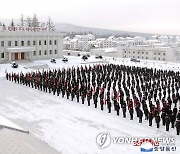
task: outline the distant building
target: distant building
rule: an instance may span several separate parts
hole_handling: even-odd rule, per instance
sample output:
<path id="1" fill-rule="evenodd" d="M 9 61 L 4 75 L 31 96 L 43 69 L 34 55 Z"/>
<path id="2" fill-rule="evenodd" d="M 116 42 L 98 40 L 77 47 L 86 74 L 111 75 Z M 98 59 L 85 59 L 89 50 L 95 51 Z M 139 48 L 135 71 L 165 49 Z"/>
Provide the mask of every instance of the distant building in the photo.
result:
<path id="1" fill-rule="evenodd" d="M 2 30 L 1 32 L 0 30 L 0 63 L 8 61 L 21 60 L 28 60 L 32 61 L 33 60 L 46 59 L 53 58 L 57 58 L 62 56 L 63 46 L 63 36 L 61 33 L 44 31 L 18 31 L 13 31 L 5 30 L 7 31 Z"/>
<path id="2" fill-rule="evenodd" d="M 141 46 L 127 47 L 128 46 L 113 48 L 104 48 L 92 49 L 90 52 L 91 54 L 96 55 L 108 56 L 118 58 L 134 58 L 144 60 L 153 60 L 157 61 L 174 62 L 180 62 L 180 48 L 176 47 L 177 48 L 165 47 L 151 47 L 147 46 L 143 45 L 145 46 Z"/>
<path id="3" fill-rule="evenodd" d="M 70 50 L 70 43 L 71 41 L 70 36 L 69 38 L 68 36 L 64 38 L 63 41 L 63 50 Z"/>
<path id="4" fill-rule="evenodd" d="M 85 41 L 86 42 L 95 40 L 95 36 L 91 34 L 86 34 L 88 35 L 75 35 L 74 39 L 78 39 L 80 41 Z"/>
<path id="5" fill-rule="evenodd" d="M 144 38 L 140 36 L 130 37 L 120 37 L 116 38 L 115 36 L 110 36 L 107 38 L 99 38 L 95 39 L 94 35 L 90 34 L 86 34 L 88 35 L 76 35 L 73 39 L 65 38 L 63 44 L 64 44 L 64 48 L 65 50 L 86 51 L 90 51 L 90 53 L 94 55 L 99 54 L 103 56 L 119 57 L 124 58 L 134 58 L 147 60 L 168 61 L 174 61 L 179 62 L 180 60 L 180 36 L 172 36 L 158 35 L 154 35 L 149 39 Z"/>
<path id="6" fill-rule="evenodd" d="M 74 35 L 76 36 L 72 39 L 71 39 L 68 37 L 64 38 L 63 41 L 63 49 L 66 50 L 84 51 L 89 51 L 90 48 L 95 46 L 95 42 L 92 41 L 95 41 L 95 36 L 91 34 L 86 34 L 88 35 Z"/>

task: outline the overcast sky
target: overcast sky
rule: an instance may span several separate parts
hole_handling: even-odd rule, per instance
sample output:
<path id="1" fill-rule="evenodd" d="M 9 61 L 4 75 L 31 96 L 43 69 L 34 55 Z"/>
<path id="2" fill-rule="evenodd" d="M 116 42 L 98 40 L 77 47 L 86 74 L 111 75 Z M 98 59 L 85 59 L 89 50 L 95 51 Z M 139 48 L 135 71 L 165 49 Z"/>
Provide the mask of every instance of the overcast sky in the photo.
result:
<path id="1" fill-rule="evenodd" d="M 26 16 L 32 16 L 35 12 L 38 16 L 38 17 L 44 20 L 49 16 L 52 17 L 54 22 L 69 23 L 81 26 L 84 26 L 110 29 L 131 31 L 166 34 L 171 34 L 180 35 L 180 0 L 28 0 L 5 0 L 0 2 L 0 19 L 13 19 L 19 18 L 22 13 Z"/>

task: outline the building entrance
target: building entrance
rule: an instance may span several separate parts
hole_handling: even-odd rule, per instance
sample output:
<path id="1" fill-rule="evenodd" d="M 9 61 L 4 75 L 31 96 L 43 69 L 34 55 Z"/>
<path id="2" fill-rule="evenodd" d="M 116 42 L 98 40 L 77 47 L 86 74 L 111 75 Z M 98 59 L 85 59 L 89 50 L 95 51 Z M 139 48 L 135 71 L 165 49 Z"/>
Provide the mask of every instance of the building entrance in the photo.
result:
<path id="1" fill-rule="evenodd" d="M 22 52 L 21 55 L 21 60 L 25 59 L 24 54 L 24 52 Z"/>
<path id="2" fill-rule="evenodd" d="M 18 53 L 15 53 L 15 60 L 18 60 Z"/>

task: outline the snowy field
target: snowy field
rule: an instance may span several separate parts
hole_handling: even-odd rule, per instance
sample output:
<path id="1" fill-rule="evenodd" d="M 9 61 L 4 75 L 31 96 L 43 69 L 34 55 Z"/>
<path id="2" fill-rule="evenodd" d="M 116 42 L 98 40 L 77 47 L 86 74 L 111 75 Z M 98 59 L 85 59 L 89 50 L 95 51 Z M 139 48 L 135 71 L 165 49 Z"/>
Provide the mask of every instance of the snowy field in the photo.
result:
<path id="1" fill-rule="evenodd" d="M 138 137 L 140 138 L 171 137 L 175 138 L 176 152 L 152 152 L 155 153 L 174 153 L 180 153 L 180 137 L 176 135 L 176 130 L 171 128 L 169 132 L 165 132 L 165 127 L 160 126 L 160 129 L 157 129 L 154 120 L 152 128 L 148 126 L 148 122 L 143 119 L 143 123 L 139 124 L 136 115 L 133 121 L 129 119 L 129 114 L 127 111 L 127 118 L 123 118 L 121 109 L 119 118 L 114 111 L 109 114 L 107 110 L 101 111 L 99 108 L 95 109 L 92 103 L 90 107 L 85 104 L 77 103 L 76 100 L 72 101 L 57 96 L 24 86 L 24 85 L 15 84 L 14 82 L 6 81 L 5 76 L 5 72 L 21 72 L 35 71 L 43 68 L 48 69 L 68 67 L 80 65 L 85 62 L 79 57 L 69 57 L 69 62 L 65 63 L 61 61 L 63 59 L 58 59 L 56 64 L 49 63 L 49 60 L 36 61 L 33 63 L 21 63 L 18 69 L 13 69 L 10 64 L 0 64 L 0 114 L 9 119 L 24 129 L 29 131 L 36 136 L 47 143 L 52 147 L 56 149 L 63 154 L 127 154 L 137 154 L 141 153 L 140 148 L 131 144 L 115 144 L 111 143 L 109 147 L 102 149 L 97 146 L 96 141 L 97 135 L 103 132 L 108 132 L 113 137 Z M 110 63 L 130 65 L 135 65 L 141 67 L 149 67 L 174 70 L 176 71 L 180 70 L 180 64 L 172 63 L 143 62 L 139 63 L 130 62 L 129 60 L 119 59 L 105 58 L 102 63 Z M 98 63 L 102 61 L 91 56 L 85 63 L 89 64 Z"/>

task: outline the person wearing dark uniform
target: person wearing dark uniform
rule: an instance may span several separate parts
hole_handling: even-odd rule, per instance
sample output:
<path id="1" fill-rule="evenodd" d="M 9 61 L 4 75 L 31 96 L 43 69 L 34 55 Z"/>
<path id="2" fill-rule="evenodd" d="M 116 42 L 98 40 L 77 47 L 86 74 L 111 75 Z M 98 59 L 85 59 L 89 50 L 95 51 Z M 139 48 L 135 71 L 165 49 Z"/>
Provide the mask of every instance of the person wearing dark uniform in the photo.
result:
<path id="1" fill-rule="evenodd" d="M 176 126 L 177 135 L 179 135 L 180 129 L 180 110 L 177 115 Z"/>
<path id="2" fill-rule="evenodd" d="M 169 118 L 168 114 L 166 114 L 165 119 L 166 132 L 167 131 L 169 131 L 170 118 Z"/>
<path id="3" fill-rule="evenodd" d="M 130 116 L 130 120 L 133 120 L 133 107 L 131 106 L 129 110 Z"/>
<path id="4" fill-rule="evenodd" d="M 156 124 L 157 124 L 157 128 L 159 128 L 160 121 L 160 117 L 158 113 L 155 118 Z"/>
<path id="5" fill-rule="evenodd" d="M 141 109 L 138 109 L 139 115 L 138 113 L 139 117 L 139 123 L 143 123 L 142 122 L 143 113 Z"/>
<path id="6" fill-rule="evenodd" d="M 126 105 L 125 100 L 122 106 L 123 116 L 123 118 L 126 118 Z"/>
<path id="7" fill-rule="evenodd" d="M 151 111 L 149 114 L 149 126 L 152 126 L 153 115 Z"/>

